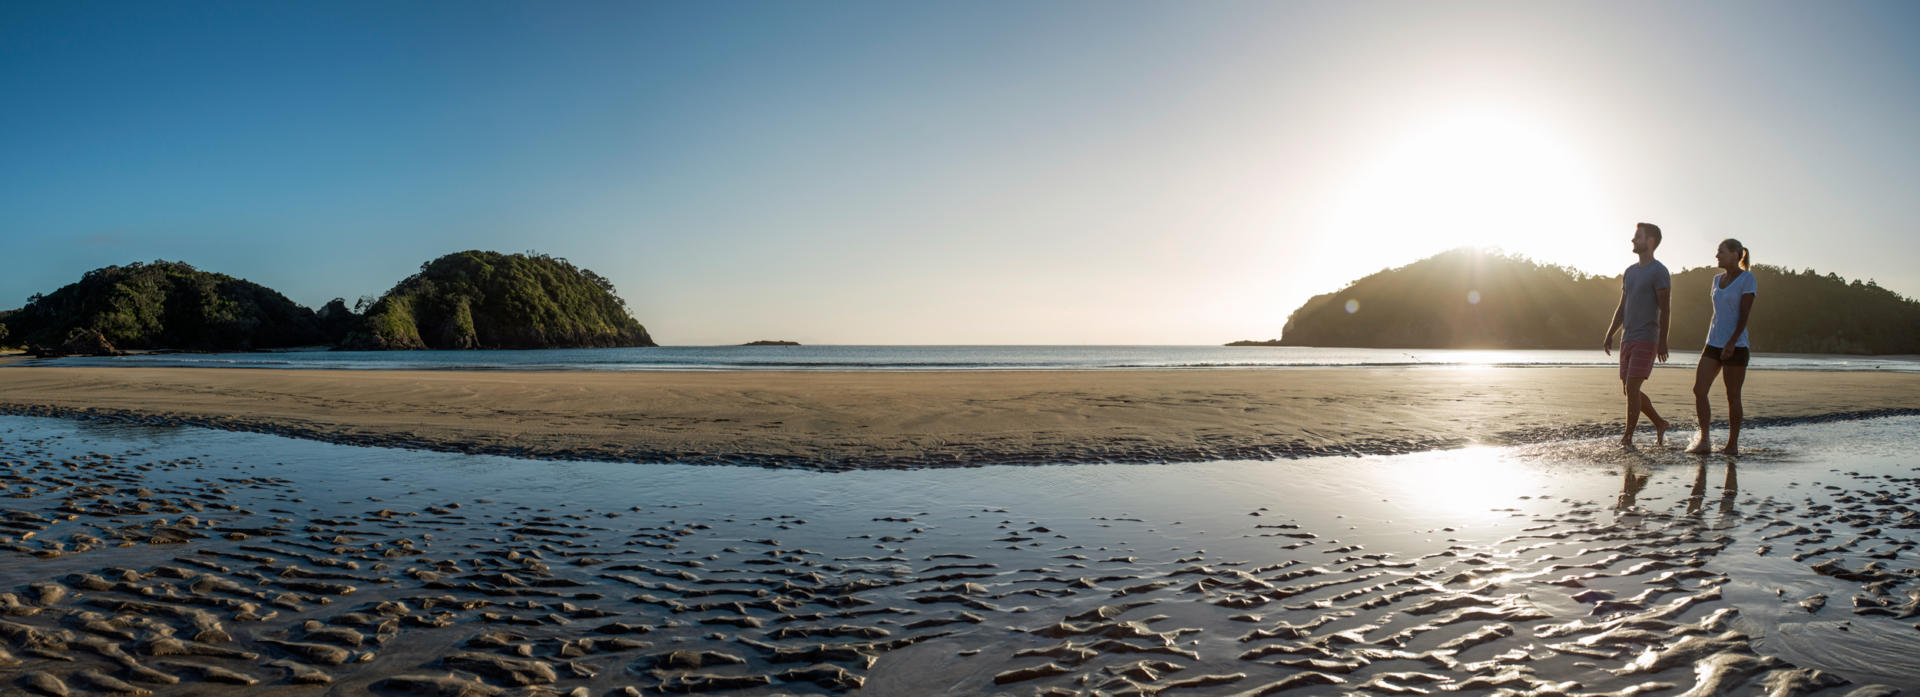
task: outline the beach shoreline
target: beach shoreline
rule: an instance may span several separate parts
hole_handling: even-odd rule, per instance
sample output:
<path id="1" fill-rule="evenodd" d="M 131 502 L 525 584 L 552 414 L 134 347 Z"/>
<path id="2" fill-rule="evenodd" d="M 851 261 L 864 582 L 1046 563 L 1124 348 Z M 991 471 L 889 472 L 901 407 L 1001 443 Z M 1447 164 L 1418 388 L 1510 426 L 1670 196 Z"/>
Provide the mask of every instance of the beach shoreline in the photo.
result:
<path id="1" fill-rule="evenodd" d="M 0 370 L 0 413 L 248 431 L 345 444 L 554 459 L 769 466 L 830 470 L 1007 464 L 1152 463 L 1391 454 L 1467 446 L 1521 444 L 1616 434 L 1621 420 L 1617 376 L 1610 368 L 1330 368 L 1214 370 L 880 372 L 876 371 L 630 372 L 392 371 L 20 366 Z M 1749 428 L 1920 413 L 1920 374 L 1771 371 L 1750 379 L 1745 401 Z M 1662 370 L 1647 390 L 1680 439 L 1692 436 L 1691 375 Z M 1724 420 L 1724 396 L 1715 386 L 1715 416 Z M 1651 426 L 1643 422 L 1641 442 L 1652 443 Z"/>

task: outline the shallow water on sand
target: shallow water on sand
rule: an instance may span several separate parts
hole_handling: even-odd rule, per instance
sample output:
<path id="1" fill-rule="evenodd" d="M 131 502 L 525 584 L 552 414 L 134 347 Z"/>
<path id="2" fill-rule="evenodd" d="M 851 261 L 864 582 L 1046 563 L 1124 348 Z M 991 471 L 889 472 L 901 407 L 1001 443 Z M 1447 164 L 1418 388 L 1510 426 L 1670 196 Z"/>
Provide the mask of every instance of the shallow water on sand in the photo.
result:
<path id="1" fill-rule="evenodd" d="M 1628 452 L 1592 441 L 1382 457 L 1157 465 L 1086 465 L 825 473 L 751 468 L 542 461 L 341 446 L 241 433 L 0 416 L 0 618 L 0 685 L 29 689 L 45 680 L 107 693 L 114 679 L 161 694 L 204 694 L 216 688 L 312 693 L 484 693 L 501 688 L 782 693 L 1285 693 L 1536 690 L 1575 680 L 1568 692 L 1739 693 L 1779 684 L 1843 695 L 1867 683 L 1920 688 L 1920 516 L 1919 417 L 1750 431 L 1742 458 L 1694 457 L 1664 447 Z"/>

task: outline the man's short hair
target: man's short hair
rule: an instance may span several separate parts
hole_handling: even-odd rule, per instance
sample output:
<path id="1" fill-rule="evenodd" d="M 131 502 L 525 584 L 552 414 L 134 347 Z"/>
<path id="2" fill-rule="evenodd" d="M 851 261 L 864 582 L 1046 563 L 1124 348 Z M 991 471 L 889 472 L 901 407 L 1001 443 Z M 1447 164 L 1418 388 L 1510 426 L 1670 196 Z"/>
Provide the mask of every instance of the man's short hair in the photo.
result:
<path id="1" fill-rule="evenodd" d="M 1637 229 L 1645 233 L 1653 242 L 1656 248 L 1662 240 L 1662 232 L 1658 226 L 1650 223 L 1641 222 L 1637 224 Z"/>

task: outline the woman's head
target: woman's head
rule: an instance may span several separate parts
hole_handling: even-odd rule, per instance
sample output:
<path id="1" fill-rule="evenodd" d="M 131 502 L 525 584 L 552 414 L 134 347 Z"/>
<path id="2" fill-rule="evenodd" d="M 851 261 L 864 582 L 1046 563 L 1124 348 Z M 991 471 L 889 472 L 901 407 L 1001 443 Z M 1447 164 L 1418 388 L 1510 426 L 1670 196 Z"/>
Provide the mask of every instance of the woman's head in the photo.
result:
<path id="1" fill-rule="evenodd" d="M 1738 239 L 1728 238 L 1721 242 L 1718 248 L 1716 257 L 1720 267 L 1729 270 L 1735 269 L 1746 270 L 1750 268 L 1750 251 Z"/>

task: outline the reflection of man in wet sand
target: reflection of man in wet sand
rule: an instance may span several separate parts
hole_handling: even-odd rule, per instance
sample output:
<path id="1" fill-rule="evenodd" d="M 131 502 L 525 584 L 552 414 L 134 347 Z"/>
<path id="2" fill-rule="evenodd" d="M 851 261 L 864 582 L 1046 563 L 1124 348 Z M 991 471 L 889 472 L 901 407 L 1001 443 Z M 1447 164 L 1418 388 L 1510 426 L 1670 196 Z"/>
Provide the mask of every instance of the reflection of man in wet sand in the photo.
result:
<path id="1" fill-rule="evenodd" d="M 1651 462 L 1644 460 L 1627 464 L 1622 467 L 1623 480 L 1621 492 L 1616 502 L 1615 511 L 1631 511 L 1637 507 L 1638 497 L 1651 479 Z M 1687 514 L 1696 516 L 1703 512 L 1707 487 L 1708 464 L 1701 461 L 1697 467 L 1694 480 L 1687 500 Z M 1729 457 L 1719 505 L 1719 513 L 1723 516 L 1732 515 L 1737 494 L 1737 465 Z"/>
<path id="2" fill-rule="evenodd" d="M 1603 342 L 1603 350 L 1611 356 L 1615 332 L 1622 331 L 1619 360 L 1620 375 L 1627 404 L 1626 426 L 1620 444 L 1631 448 L 1641 412 L 1648 416 L 1656 430 L 1656 445 L 1663 445 L 1668 422 L 1660 416 L 1642 390 L 1643 384 L 1650 376 L 1654 361 L 1665 362 L 1668 356 L 1671 278 L 1667 268 L 1653 257 L 1663 235 L 1657 226 L 1639 222 L 1632 237 L 1633 251 L 1640 257 L 1637 263 L 1627 268 L 1623 275 L 1621 300 L 1615 311 Z"/>
<path id="3" fill-rule="evenodd" d="M 1732 515 L 1737 491 L 1737 482 L 1736 463 L 1729 458 L 1727 465 L 1719 507 L 1719 515 L 1726 516 Z M 1699 515 L 1704 507 L 1708 467 L 1706 462 L 1700 462 L 1697 467 L 1695 479 L 1688 500 L 1687 511 L 1689 515 Z"/>

